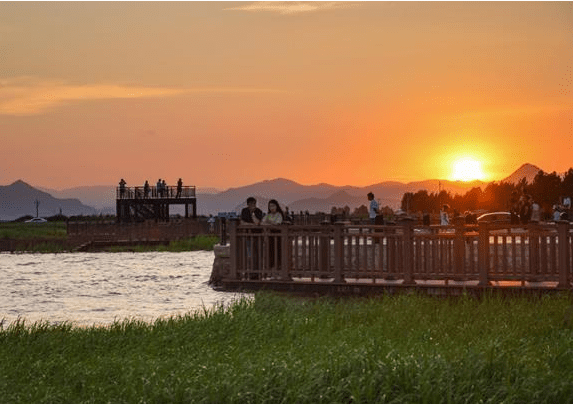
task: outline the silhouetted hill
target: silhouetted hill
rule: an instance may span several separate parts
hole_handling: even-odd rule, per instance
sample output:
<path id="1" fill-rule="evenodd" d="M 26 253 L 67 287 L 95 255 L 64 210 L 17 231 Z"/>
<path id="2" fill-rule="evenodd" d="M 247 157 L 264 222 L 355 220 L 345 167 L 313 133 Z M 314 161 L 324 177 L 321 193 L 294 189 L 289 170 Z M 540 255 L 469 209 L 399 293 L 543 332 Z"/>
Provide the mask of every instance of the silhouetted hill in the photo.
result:
<path id="1" fill-rule="evenodd" d="M 52 216 L 58 214 L 61 210 L 63 214 L 67 216 L 76 215 L 90 215 L 96 213 L 94 208 L 84 205 L 77 199 L 58 199 L 47 193 L 39 190 L 20 180 L 6 186 L 0 186 L 0 220 L 12 220 L 25 215 L 36 215 L 36 208 L 35 201 L 39 200 L 39 207 L 38 211 L 40 216 Z"/>
<path id="2" fill-rule="evenodd" d="M 407 192 L 417 192 L 424 189 L 429 193 L 437 193 L 441 190 L 446 191 L 453 195 L 458 194 L 462 195 L 474 187 L 484 188 L 487 184 L 481 181 L 466 182 L 441 180 L 429 180 L 404 183 L 393 181 L 387 181 L 361 187 L 348 185 L 344 186 L 336 186 L 324 183 L 313 185 L 303 185 L 291 180 L 279 178 L 259 182 L 245 186 L 230 188 L 221 192 L 208 188 L 197 188 L 197 210 L 200 215 L 214 214 L 231 211 L 239 212 L 248 197 L 253 195 L 258 201 L 258 205 L 264 212 L 269 199 L 277 199 L 283 208 L 287 205 L 291 211 L 329 212 L 333 206 L 341 207 L 348 206 L 352 209 L 368 203 L 366 196 L 367 192 L 373 192 L 382 205 L 395 209 L 399 208 L 403 195 Z M 100 210 L 108 211 L 113 213 L 115 209 L 115 186 L 100 186 L 96 187 L 81 187 L 73 188 L 62 191 L 50 191 L 54 196 L 75 197 L 87 205 L 95 206 Z M 518 181 L 524 177 L 531 182 L 540 169 L 532 164 L 525 164 L 510 176 L 503 180 L 507 182 Z"/>
<path id="3" fill-rule="evenodd" d="M 516 184 L 524 178 L 530 185 L 539 171 L 543 171 L 538 167 L 532 164 L 526 163 L 520 167 L 512 174 L 501 181 L 507 183 Z"/>

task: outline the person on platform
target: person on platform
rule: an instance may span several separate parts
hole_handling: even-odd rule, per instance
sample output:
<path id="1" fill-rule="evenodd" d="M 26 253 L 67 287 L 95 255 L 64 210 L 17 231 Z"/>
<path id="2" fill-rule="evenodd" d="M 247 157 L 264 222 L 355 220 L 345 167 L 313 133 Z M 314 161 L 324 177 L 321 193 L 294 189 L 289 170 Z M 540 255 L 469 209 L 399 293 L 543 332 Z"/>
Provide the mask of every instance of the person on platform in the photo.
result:
<path id="1" fill-rule="evenodd" d="M 376 218 L 378 214 L 379 208 L 379 206 L 377 202 L 374 198 L 374 194 L 370 191 L 367 195 L 368 200 L 370 201 L 369 210 L 369 214 L 370 224 L 376 224 Z"/>
<path id="2" fill-rule="evenodd" d="M 156 191 L 157 197 L 161 198 L 162 196 L 162 183 L 161 179 L 158 179 L 156 186 Z"/>
<path id="3" fill-rule="evenodd" d="M 240 219 L 242 224 L 249 224 L 260 225 L 263 218 L 263 212 L 256 206 L 257 200 L 253 197 L 249 197 L 247 200 L 247 207 L 243 208 L 241 212 L 241 216 Z"/>
<path id="4" fill-rule="evenodd" d="M 176 198 L 180 198 L 181 197 L 182 189 L 182 180 L 180 177 L 177 183 L 177 189 Z"/>
<path id="5" fill-rule="evenodd" d="M 246 243 L 247 253 L 248 258 L 247 263 L 248 270 L 253 271 L 248 274 L 248 278 L 252 280 L 259 279 L 260 268 L 259 267 L 259 239 L 255 237 L 249 237 Z M 263 213 L 256 205 L 256 199 L 250 196 L 247 200 L 247 206 L 241 210 L 240 221 L 241 225 L 260 225 L 263 218 Z M 255 234 L 261 231 L 253 229 L 250 233 Z"/>
<path id="6" fill-rule="evenodd" d="M 281 267 L 281 259 L 282 249 L 280 237 L 274 236 L 268 236 L 268 254 L 270 267 L 276 270 Z M 278 225 L 283 224 L 284 214 L 277 200 L 271 199 L 268 204 L 268 211 L 261 222 L 262 225 Z M 270 232 L 280 232 L 276 230 Z"/>
<path id="7" fill-rule="evenodd" d="M 120 200 L 121 199 L 123 199 L 125 195 L 126 189 L 126 182 L 122 177 L 119 183 Z"/>
<path id="8" fill-rule="evenodd" d="M 208 221 L 207 221 L 209 225 L 209 231 L 212 235 L 215 231 L 215 224 L 216 220 L 213 216 L 212 213 L 209 217 Z"/>
<path id="9" fill-rule="evenodd" d="M 284 220 L 284 214 L 279 204 L 276 200 L 273 199 L 268 202 L 268 212 L 263 218 L 261 224 L 266 225 L 277 225 L 281 224 Z"/>
<path id="10" fill-rule="evenodd" d="M 144 184 L 144 198 L 148 198 L 149 196 L 150 190 L 150 186 L 147 180 L 146 180 Z"/>
<path id="11" fill-rule="evenodd" d="M 161 185 L 162 192 L 162 196 L 165 197 L 169 197 L 167 185 L 165 180 L 162 180 L 162 187 Z"/>
<path id="12" fill-rule="evenodd" d="M 445 204 L 444 204 L 441 211 L 440 212 L 440 224 L 443 226 L 447 226 L 450 224 L 449 221 L 449 205 Z"/>

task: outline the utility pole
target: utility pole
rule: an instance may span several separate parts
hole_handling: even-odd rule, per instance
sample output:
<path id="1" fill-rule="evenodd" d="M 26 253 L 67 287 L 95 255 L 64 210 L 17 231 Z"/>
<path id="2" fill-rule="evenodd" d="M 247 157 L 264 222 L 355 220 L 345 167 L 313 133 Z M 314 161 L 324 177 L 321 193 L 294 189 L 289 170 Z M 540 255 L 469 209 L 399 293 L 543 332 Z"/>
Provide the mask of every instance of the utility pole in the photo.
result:
<path id="1" fill-rule="evenodd" d="M 40 202 L 39 200 L 35 200 L 36 212 L 36 217 L 39 217 L 39 208 Z"/>

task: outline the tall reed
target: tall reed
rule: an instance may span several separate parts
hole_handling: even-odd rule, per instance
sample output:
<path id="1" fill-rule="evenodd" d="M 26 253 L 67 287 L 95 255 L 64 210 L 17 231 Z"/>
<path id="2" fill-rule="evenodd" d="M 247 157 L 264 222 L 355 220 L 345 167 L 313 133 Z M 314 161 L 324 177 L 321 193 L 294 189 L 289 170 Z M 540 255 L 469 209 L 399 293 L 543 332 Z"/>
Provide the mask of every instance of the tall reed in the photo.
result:
<path id="1" fill-rule="evenodd" d="M 115 402 L 236 403 L 255 402 L 288 403 L 370 403 L 375 402 L 440 403 L 457 402 L 552 403 L 571 402 L 573 395 L 573 329 L 570 297 L 565 295 L 535 298 L 487 296 L 480 300 L 471 298 L 441 299 L 415 295 L 390 296 L 377 299 L 304 299 L 261 293 L 253 299 L 242 299 L 227 307 L 219 306 L 177 317 L 160 319 L 150 324 L 134 320 L 119 321 L 108 327 L 76 328 L 69 324 L 49 325 L 45 323 L 28 325 L 18 321 L 0 333 L 0 396 L 3 402 Z"/>

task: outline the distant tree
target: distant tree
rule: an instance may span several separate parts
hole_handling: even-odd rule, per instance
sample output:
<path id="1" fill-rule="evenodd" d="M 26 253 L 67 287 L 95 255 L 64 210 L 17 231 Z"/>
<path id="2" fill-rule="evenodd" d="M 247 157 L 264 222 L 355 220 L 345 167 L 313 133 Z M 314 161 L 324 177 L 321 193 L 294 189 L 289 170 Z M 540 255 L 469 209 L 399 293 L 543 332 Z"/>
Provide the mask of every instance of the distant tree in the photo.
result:
<path id="1" fill-rule="evenodd" d="M 356 208 L 352 214 L 354 216 L 363 218 L 368 217 L 369 212 L 368 209 L 365 205 L 362 205 L 357 208 Z"/>

